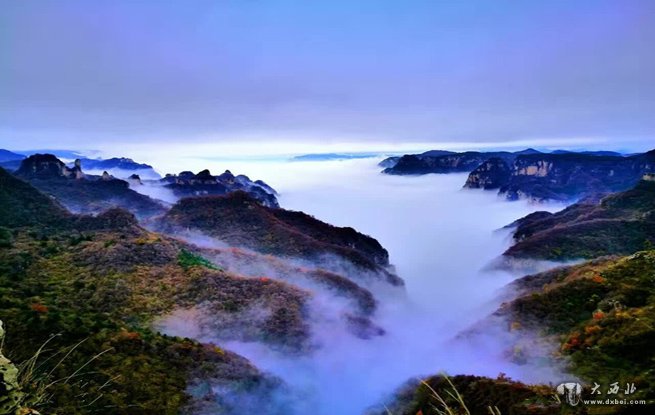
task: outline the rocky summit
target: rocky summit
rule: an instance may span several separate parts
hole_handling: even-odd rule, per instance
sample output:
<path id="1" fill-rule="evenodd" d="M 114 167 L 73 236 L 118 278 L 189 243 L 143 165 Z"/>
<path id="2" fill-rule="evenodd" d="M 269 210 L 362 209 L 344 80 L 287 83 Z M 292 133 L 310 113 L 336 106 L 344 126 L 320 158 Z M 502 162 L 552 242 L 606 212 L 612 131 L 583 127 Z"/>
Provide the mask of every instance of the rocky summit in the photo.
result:
<path id="1" fill-rule="evenodd" d="M 581 198 L 598 197 L 613 192 L 625 190 L 636 184 L 644 174 L 652 172 L 655 168 L 655 150 L 646 153 L 626 156 L 614 152 L 598 151 L 586 151 L 582 152 L 562 151 L 546 153 L 531 149 L 514 152 L 472 152 L 454 153 L 437 150 L 420 154 L 410 154 L 383 160 L 379 165 L 385 168 L 382 173 L 397 175 L 419 175 L 433 173 L 470 173 L 463 187 L 474 189 L 496 190 L 507 200 L 528 199 L 535 201 L 555 201 L 570 202 Z"/>
<path id="2" fill-rule="evenodd" d="M 85 174 L 82 170 L 80 161 L 76 161 L 72 167 L 67 167 L 63 162 L 53 155 L 49 154 L 35 154 L 23 160 L 18 170 L 13 174 L 17 177 L 28 182 L 41 191 L 53 197 L 62 205 L 73 212 L 84 213 L 98 213 L 113 207 L 121 207 L 130 211 L 142 219 L 163 213 L 164 207 L 158 202 L 129 188 L 128 182 L 116 178 L 105 172 L 100 176 Z"/>
<path id="3" fill-rule="evenodd" d="M 167 174 L 161 181 L 165 186 L 173 191 L 175 195 L 181 198 L 206 195 L 224 195 L 231 192 L 240 191 L 244 191 L 265 206 L 270 207 L 280 207 L 276 197 L 277 192 L 267 184 L 260 180 L 252 181 L 247 175 L 234 175 L 228 170 L 221 174 L 216 176 L 212 175 L 209 170 L 205 169 L 195 174 L 189 171 L 185 171 L 175 175 Z"/>

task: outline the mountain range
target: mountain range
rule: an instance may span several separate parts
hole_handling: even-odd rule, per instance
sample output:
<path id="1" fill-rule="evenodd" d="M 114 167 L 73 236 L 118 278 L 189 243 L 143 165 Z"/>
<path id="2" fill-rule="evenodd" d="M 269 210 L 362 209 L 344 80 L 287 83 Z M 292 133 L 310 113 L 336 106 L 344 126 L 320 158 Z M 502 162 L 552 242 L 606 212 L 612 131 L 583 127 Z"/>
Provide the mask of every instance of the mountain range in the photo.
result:
<path id="1" fill-rule="evenodd" d="M 433 173 L 470 173 L 463 187 L 473 189 L 497 190 L 500 195 L 509 200 L 528 199 L 535 201 L 554 201 L 569 202 L 589 197 L 599 197 L 605 194 L 628 189 L 636 184 L 644 174 L 652 172 L 655 168 L 655 150 L 643 153 L 626 156 L 614 152 L 600 151 L 592 151 L 574 152 L 561 150 L 548 153 L 543 153 L 533 149 L 527 149 L 519 152 L 471 152 L 455 153 L 443 151 L 434 151 L 383 160 L 380 165 L 385 167 L 382 173 L 397 175 L 419 175 Z"/>
<path id="2" fill-rule="evenodd" d="M 38 376 L 12 390 L 13 402 L 24 409 L 46 407 L 50 413 L 91 413 L 84 408 L 102 408 L 103 413 L 184 413 L 259 412 L 262 404 L 255 396 L 285 408 L 285 386 L 281 380 L 254 367 L 250 362 L 206 339 L 261 343 L 290 356 L 303 356 L 314 350 L 310 319 L 317 310 L 356 339 L 369 340 L 387 334 L 376 313 L 380 299 L 373 288 L 383 287 L 391 295 L 403 295 L 403 282 L 389 261 L 389 253 L 377 240 L 354 229 L 330 225 L 304 213 L 279 208 L 274 188 L 228 171 L 215 177 L 207 170 L 169 175 L 157 180 L 143 180 L 135 175 L 126 182 L 109 174 L 86 174 L 83 160 L 68 165 L 50 153 L 20 158 L 20 166 L 12 173 L 0 167 L 0 312 L 5 332 L 0 372 L 14 371 L 13 362 L 28 363 L 45 343 L 60 350 L 62 357 L 47 356 Z M 480 163 L 471 181 L 490 189 L 515 188 L 537 199 L 586 196 L 559 212 L 535 212 L 508 225 L 514 240 L 503 256 L 508 261 L 579 261 L 575 264 L 519 278 L 507 287 L 506 302 L 479 326 L 501 321 L 511 335 L 505 358 L 519 364 L 537 359 L 551 366 L 560 366 L 587 383 L 634 379 L 640 387 L 633 397 L 655 403 L 654 351 L 655 187 L 651 152 L 627 156 L 600 154 L 544 154 L 530 150 L 519 153 L 497 153 Z M 434 393 L 441 394 L 450 405 L 458 403 L 453 388 L 465 395 L 470 414 L 487 414 L 491 405 L 506 414 L 560 414 L 563 407 L 552 400 L 552 387 L 516 382 L 502 374 L 495 378 L 454 374 L 450 377 L 435 375 L 403 385 L 381 413 L 434 415 Z M 440 169 L 450 163 L 471 166 L 491 153 L 438 153 L 421 157 L 447 158 L 433 163 Z M 136 192 L 139 186 L 161 186 L 180 198 L 171 205 Z M 78 381 L 52 382 L 70 377 L 82 366 L 86 369 Z M 630 407 L 609 405 L 606 413 L 630 413 Z M 535 337 L 550 344 L 554 349 L 535 346 Z M 41 401 L 39 391 L 47 385 L 49 400 Z M 476 336 L 478 325 L 462 335 Z"/>

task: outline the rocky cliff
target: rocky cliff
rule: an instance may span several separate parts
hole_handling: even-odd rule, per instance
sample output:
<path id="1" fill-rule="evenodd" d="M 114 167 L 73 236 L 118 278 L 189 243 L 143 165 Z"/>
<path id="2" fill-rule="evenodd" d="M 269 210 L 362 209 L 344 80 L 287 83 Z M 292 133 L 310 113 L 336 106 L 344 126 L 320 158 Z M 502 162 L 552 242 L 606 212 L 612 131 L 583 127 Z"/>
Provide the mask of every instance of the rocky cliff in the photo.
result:
<path id="1" fill-rule="evenodd" d="M 636 184 L 644 174 L 655 169 L 655 152 L 652 152 L 630 157 L 614 156 L 599 156 L 580 154 L 567 154 L 531 155 L 517 157 L 511 166 L 511 175 L 500 189 L 500 193 L 509 199 L 515 199 L 525 197 L 538 200 L 548 199 L 566 201 L 592 195 L 619 191 L 627 189 Z"/>
<path id="2" fill-rule="evenodd" d="M 96 159 L 84 158 L 80 159 L 81 166 L 88 171 L 100 172 L 105 171 L 117 177 L 125 179 L 126 178 L 133 174 L 138 174 L 145 179 L 149 179 L 153 180 L 160 179 L 161 177 L 152 166 L 144 163 L 139 163 L 129 158 L 121 157 L 114 157 L 116 158 L 102 159 Z"/>
<path id="3" fill-rule="evenodd" d="M 20 168 L 14 174 L 19 178 L 25 180 L 41 191 L 53 197 L 62 205 L 73 212 L 82 213 L 98 213 L 113 207 L 121 207 L 132 212 L 142 219 L 163 213 L 164 207 L 156 201 L 129 188 L 128 182 L 116 178 L 106 173 L 101 176 L 87 175 L 82 171 L 80 162 L 74 163 L 73 167 L 68 167 L 61 161 L 51 154 L 35 154 L 22 161 Z"/>
<path id="4" fill-rule="evenodd" d="M 481 164 L 470 173 L 464 186 L 467 188 L 479 188 L 487 190 L 497 189 L 506 184 L 511 175 L 511 170 L 507 162 L 501 158 L 496 157 L 492 157 Z"/>
<path id="5" fill-rule="evenodd" d="M 627 189 L 636 184 L 644 174 L 655 168 L 655 151 L 630 157 L 576 153 L 538 154 L 529 154 L 519 155 L 512 160 L 493 159 L 487 161 L 471 172 L 464 187 L 473 188 L 499 189 L 499 194 L 510 200 L 526 198 L 537 201 L 549 200 L 568 201 L 583 198 L 596 198 L 601 195 Z"/>
<path id="6" fill-rule="evenodd" d="M 175 195 L 181 198 L 186 197 L 209 195 L 224 195 L 231 192 L 240 191 L 244 191 L 265 206 L 270 207 L 278 207 L 279 205 L 276 197 L 277 192 L 267 184 L 260 180 L 253 181 L 245 175 L 239 175 L 235 176 L 228 170 L 221 174 L 216 176 L 212 175 L 209 170 L 203 170 L 196 174 L 189 171 L 182 172 L 177 175 L 167 175 L 161 181 L 165 186 L 173 191 Z"/>
<path id="7" fill-rule="evenodd" d="M 402 175 L 418 175 L 432 173 L 440 173 L 471 172 L 479 166 L 485 161 L 492 158 L 510 159 L 514 157 L 514 153 L 504 152 L 472 152 L 454 153 L 432 153 L 436 155 L 430 155 L 430 152 L 422 154 L 412 155 L 405 155 L 399 158 L 394 166 L 383 169 L 383 173 L 387 174 Z"/>

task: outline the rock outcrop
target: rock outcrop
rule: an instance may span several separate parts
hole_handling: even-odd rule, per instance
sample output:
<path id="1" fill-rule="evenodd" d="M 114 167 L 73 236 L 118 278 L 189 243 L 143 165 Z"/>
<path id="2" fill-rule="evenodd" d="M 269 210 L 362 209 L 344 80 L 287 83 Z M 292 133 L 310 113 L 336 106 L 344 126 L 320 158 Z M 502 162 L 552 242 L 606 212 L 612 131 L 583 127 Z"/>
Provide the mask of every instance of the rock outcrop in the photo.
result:
<path id="1" fill-rule="evenodd" d="M 564 152 L 542 153 L 532 148 L 516 152 L 474 152 L 452 153 L 437 151 L 405 155 L 397 159 L 387 159 L 382 162 L 386 167 L 382 173 L 398 175 L 419 175 L 431 173 L 443 173 L 470 172 L 464 188 L 499 189 L 499 193 L 508 200 L 529 199 L 536 201 L 554 200 L 567 202 L 586 197 L 598 198 L 600 195 L 628 189 L 636 184 L 645 173 L 652 172 L 655 168 L 655 150 L 646 153 L 628 156 L 612 152 Z"/>
<path id="2" fill-rule="evenodd" d="M 513 160 L 489 160 L 471 172 L 464 188 L 475 188 L 499 189 L 499 193 L 508 200 L 529 199 L 536 201 L 552 200 L 559 201 L 570 201 L 582 198 L 597 198 L 604 194 L 625 190 L 635 185 L 645 173 L 652 171 L 655 167 L 655 151 L 628 157 L 577 153 L 567 153 L 547 154 L 543 153 L 518 155 Z"/>
<path id="3" fill-rule="evenodd" d="M 95 214 L 114 207 L 120 207 L 132 212 L 140 218 L 146 218 L 163 213 L 165 209 L 160 203 L 129 188 L 128 182 L 116 178 L 105 171 L 102 176 L 87 175 L 82 172 L 80 162 L 76 161 L 72 167 L 67 166 L 52 154 L 37 154 L 29 157 L 22 161 L 20 168 L 14 174 L 18 177 L 27 181 L 42 192 L 53 197 L 62 205 L 73 212 Z"/>
<path id="4" fill-rule="evenodd" d="M 511 174 L 510 167 L 506 161 L 497 157 L 492 157 L 484 162 L 470 173 L 464 186 L 467 188 L 479 188 L 487 190 L 497 189 L 506 184 Z"/>
<path id="5" fill-rule="evenodd" d="M 269 207 L 278 207 L 279 204 L 276 197 L 277 192 L 267 184 L 260 180 L 253 181 L 245 175 L 239 175 L 235 176 L 228 170 L 217 176 L 212 175 L 209 170 L 203 170 L 196 174 L 189 171 L 182 172 L 177 175 L 168 174 L 161 181 L 165 186 L 173 191 L 175 195 L 181 198 L 208 195 L 223 195 L 237 191 L 244 191 L 263 205 Z"/>
<path id="6" fill-rule="evenodd" d="M 500 187 L 500 193 L 510 200 L 521 198 L 530 198 L 536 200 L 552 200 L 569 201 L 577 198 L 625 190 L 635 185 L 640 179 L 644 173 L 649 172 L 655 167 L 655 152 L 630 157 L 616 156 L 599 156 L 579 154 L 547 154 L 518 156 L 511 166 L 512 172 L 506 183 Z"/>
<path id="7" fill-rule="evenodd" d="M 18 368 L 8 359 L 2 353 L 2 349 L 0 348 L 0 414 L 11 414 L 18 413 L 25 398 L 25 394 L 20 389 L 18 381 Z M 0 346 L 4 343 L 4 330 L 2 321 L 0 319 Z"/>
<path id="8" fill-rule="evenodd" d="M 144 163 L 139 163 L 129 158 L 121 157 L 120 158 L 98 159 L 83 158 L 80 160 L 83 168 L 90 171 L 98 172 L 106 171 L 116 177 L 125 179 L 134 174 L 138 174 L 142 177 L 152 180 L 160 179 L 161 177 L 152 166 Z"/>
<path id="9" fill-rule="evenodd" d="M 75 161 L 73 168 L 68 168 L 65 164 L 52 154 L 35 154 L 23 160 L 18 170 L 14 174 L 22 178 L 29 180 L 35 179 L 44 180 L 65 178 L 68 179 L 82 179 L 84 176 L 81 170 L 79 159 Z"/>
<path id="10" fill-rule="evenodd" d="M 405 175 L 419 175 L 431 173 L 442 173 L 471 172 L 479 166 L 485 161 L 491 158 L 512 159 L 515 155 L 509 152 L 474 152 L 469 152 L 446 154 L 430 155 L 430 152 L 422 154 L 412 155 L 405 155 L 399 158 L 393 167 L 390 167 L 383 170 L 384 174 Z"/>

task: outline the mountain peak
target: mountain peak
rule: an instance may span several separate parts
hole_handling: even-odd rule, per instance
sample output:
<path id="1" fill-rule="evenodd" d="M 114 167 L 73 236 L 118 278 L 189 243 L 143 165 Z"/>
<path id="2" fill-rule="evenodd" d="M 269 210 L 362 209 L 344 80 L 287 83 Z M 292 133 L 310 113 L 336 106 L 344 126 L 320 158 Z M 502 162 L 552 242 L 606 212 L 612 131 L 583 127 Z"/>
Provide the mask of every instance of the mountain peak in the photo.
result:
<path id="1" fill-rule="evenodd" d="M 73 168 L 68 167 L 54 155 L 50 154 L 34 154 L 23 160 L 19 168 L 16 172 L 16 176 L 32 179 L 46 179 L 61 178 L 78 179 L 84 177 L 78 159 Z"/>

